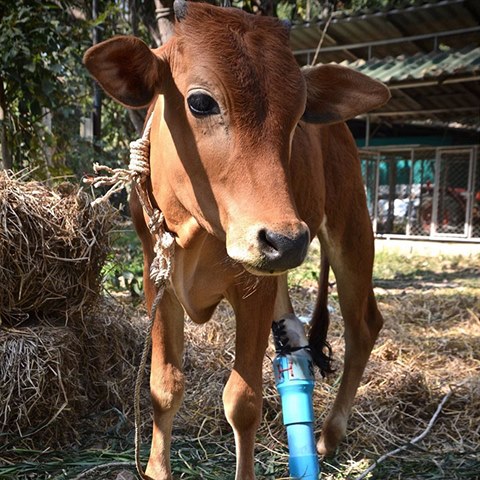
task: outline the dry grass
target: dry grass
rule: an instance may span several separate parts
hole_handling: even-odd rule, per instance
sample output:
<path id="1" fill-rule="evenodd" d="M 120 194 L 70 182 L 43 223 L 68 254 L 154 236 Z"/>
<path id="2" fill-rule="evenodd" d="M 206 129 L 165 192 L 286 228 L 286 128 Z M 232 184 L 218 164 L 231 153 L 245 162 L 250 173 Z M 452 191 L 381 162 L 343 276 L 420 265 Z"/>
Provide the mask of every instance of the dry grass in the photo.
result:
<path id="1" fill-rule="evenodd" d="M 349 456 L 352 463 L 361 458 L 375 459 L 384 453 L 408 442 L 424 430 L 443 397 L 452 390 L 450 397 L 430 434 L 415 448 L 400 456 L 410 461 L 416 458 L 413 471 L 409 471 L 408 462 L 399 461 L 397 468 L 404 478 L 431 478 L 422 476 L 422 469 L 426 469 L 428 474 L 436 470 L 436 478 L 475 478 L 468 473 L 473 463 L 480 467 L 479 447 L 480 443 L 480 324 L 477 319 L 480 306 L 478 298 L 467 292 L 434 292 L 386 296 L 379 302 L 387 322 L 366 369 L 363 386 L 359 390 L 342 456 Z M 392 471 L 378 478 L 396 478 Z M 447 458 L 455 458 L 451 465 L 443 465 Z M 467 470 L 461 474 L 462 463 L 466 463 Z M 442 473 L 443 468 L 449 473 Z"/>
<path id="2" fill-rule="evenodd" d="M 322 480 L 354 479 L 383 454 L 405 444 L 422 432 L 447 392 L 452 393 L 429 433 L 422 441 L 379 465 L 368 478 L 384 479 L 478 479 L 480 468 L 480 283 L 477 258 L 435 259 L 398 259 L 398 264 L 409 262 L 411 272 L 403 272 L 401 278 L 377 276 L 379 305 L 385 317 L 385 325 L 373 353 L 354 406 L 347 436 L 336 457 L 322 461 Z M 130 324 L 129 316 L 138 314 L 127 308 L 110 305 L 110 315 L 100 309 L 80 326 L 74 341 L 67 335 L 55 344 L 65 344 L 65 361 L 60 370 L 76 368 L 76 361 L 83 370 L 81 387 L 71 386 L 72 396 L 89 398 L 89 410 L 76 418 L 68 417 L 75 431 L 76 444 L 63 443 L 62 450 L 51 450 L 61 443 L 61 438 L 53 438 L 39 450 L 33 450 L 34 434 L 28 443 L 17 442 L 0 449 L 0 478 L 71 479 L 89 467 L 114 460 L 126 462 L 123 467 L 110 468 L 94 473 L 97 479 L 115 479 L 120 471 L 128 478 L 127 471 L 132 472 L 133 364 L 138 361 L 139 342 L 145 330 L 145 317 Z M 187 378 L 185 401 L 175 421 L 172 460 L 175 478 L 190 479 L 233 479 L 235 461 L 233 436 L 223 414 L 221 395 L 234 359 L 234 319 L 230 308 L 222 303 L 213 320 L 202 326 L 186 322 L 186 342 L 184 366 Z M 288 454 L 278 395 L 275 390 L 269 357 L 274 358 L 271 345 L 264 363 L 264 418 L 258 434 L 256 461 L 258 478 L 271 480 L 287 477 Z M 334 349 L 337 372 L 325 380 L 318 379 L 314 402 L 317 421 L 315 433 L 320 434 L 322 420 L 334 398 L 341 376 L 343 347 L 343 326 L 334 290 L 330 296 L 334 311 L 329 338 Z M 297 315 L 310 315 L 315 299 L 314 267 L 307 263 L 303 271 L 293 277 L 292 295 Z M 146 463 L 151 420 L 147 381 L 143 393 L 143 458 Z M 80 357 L 70 358 L 66 352 L 78 347 L 76 341 L 88 347 Z M 60 387 L 45 392 L 45 397 L 63 399 Z M 51 423 L 60 421 L 65 409 Z"/>

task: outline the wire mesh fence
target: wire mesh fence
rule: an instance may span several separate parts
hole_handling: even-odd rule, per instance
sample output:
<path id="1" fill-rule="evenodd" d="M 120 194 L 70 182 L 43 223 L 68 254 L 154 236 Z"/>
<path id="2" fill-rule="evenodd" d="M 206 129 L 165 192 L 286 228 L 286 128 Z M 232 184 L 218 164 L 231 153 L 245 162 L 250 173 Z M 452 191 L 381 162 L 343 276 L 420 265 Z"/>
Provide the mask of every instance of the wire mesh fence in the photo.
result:
<path id="1" fill-rule="evenodd" d="M 391 148 L 359 151 L 367 198 L 367 202 L 375 234 L 380 235 L 398 235 L 437 238 L 456 238 L 471 239 L 480 238 L 480 150 L 478 146 L 463 147 Z"/>

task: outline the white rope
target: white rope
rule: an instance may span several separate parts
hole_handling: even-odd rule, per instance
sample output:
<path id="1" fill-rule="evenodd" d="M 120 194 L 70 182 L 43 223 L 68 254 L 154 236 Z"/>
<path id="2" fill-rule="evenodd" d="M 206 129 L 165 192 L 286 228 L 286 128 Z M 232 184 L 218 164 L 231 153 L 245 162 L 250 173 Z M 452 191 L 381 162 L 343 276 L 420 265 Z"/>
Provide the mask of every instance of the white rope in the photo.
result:
<path id="1" fill-rule="evenodd" d="M 93 166 L 96 176 L 92 177 L 85 177 L 84 183 L 89 184 L 96 188 L 107 186 L 112 186 L 103 196 L 96 199 L 92 202 L 92 205 L 108 200 L 113 194 L 123 189 L 129 183 L 133 181 L 143 184 L 150 174 L 149 160 L 150 146 L 149 138 L 151 129 L 153 115 L 150 115 L 144 130 L 142 137 L 130 143 L 130 162 L 128 168 L 113 168 L 95 163 Z M 100 176 L 101 171 L 106 173 Z"/>
<path id="2" fill-rule="evenodd" d="M 138 175 L 142 184 L 150 174 L 149 157 L 150 147 L 150 143 L 149 139 L 144 136 L 143 137 L 134 141 L 130 142 L 130 156 L 129 171 L 132 172 L 132 175 Z M 150 131 L 150 128 L 147 129 Z"/>
<path id="3" fill-rule="evenodd" d="M 128 169 L 112 168 L 104 165 L 94 164 L 95 178 L 85 178 L 84 182 L 96 188 L 107 186 L 111 187 L 105 194 L 92 202 L 93 205 L 107 200 L 115 193 L 121 190 L 129 183 L 133 182 L 136 186 L 139 199 L 150 220 L 148 226 L 150 231 L 156 238 L 154 250 L 155 256 L 150 268 L 150 277 L 158 288 L 162 281 L 170 276 L 173 254 L 174 236 L 166 230 L 164 217 L 160 210 L 153 207 L 144 183 L 150 175 L 150 134 L 153 115 L 150 115 L 144 130 L 142 137 L 130 143 L 130 161 Z M 98 175 L 103 171 L 105 175 Z"/>

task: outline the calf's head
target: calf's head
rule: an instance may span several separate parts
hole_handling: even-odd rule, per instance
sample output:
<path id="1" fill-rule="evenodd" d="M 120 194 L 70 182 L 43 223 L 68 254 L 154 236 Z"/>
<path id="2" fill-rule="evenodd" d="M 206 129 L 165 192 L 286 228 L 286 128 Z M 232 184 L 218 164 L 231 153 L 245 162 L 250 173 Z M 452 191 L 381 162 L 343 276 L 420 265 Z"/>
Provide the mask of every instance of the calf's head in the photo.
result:
<path id="1" fill-rule="evenodd" d="M 91 48 L 85 55 L 85 65 L 109 95 L 129 108 L 145 107 L 163 94 L 163 118 L 153 122 L 154 128 L 163 132 L 152 131 L 151 169 L 153 186 L 157 181 L 155 173 L 157 166 L 179 204 L 207 231 L 225 241 L 229 256 L 257 274 L 279 273 L 299 265 L 305 257 L 310 237 L 308 227 L 298 216 L 289 179 L 292 138 L 300 120 L 328 123 L 341 121 L 378 106 L 388 98 L 385 87 L 357 73 L 335 66 L 321 66 L 303 72 L 297 65 L 288 45 L 288 30 L 276 19 L 249 15 L 239 10 L 214 7 L 206 4 L 188 3 L 175 0 L 176 19 L 175 35 L 164 47 L 151 50 L 141 41 L 132 37 L 117 37 Z"/>

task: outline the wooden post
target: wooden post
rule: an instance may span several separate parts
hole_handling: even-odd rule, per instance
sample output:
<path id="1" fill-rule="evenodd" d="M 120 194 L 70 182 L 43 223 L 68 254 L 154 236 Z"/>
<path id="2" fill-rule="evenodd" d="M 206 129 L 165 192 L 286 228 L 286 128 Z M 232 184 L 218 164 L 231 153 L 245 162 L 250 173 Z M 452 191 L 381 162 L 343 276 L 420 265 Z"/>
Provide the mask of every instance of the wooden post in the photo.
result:
<path id="1" fill-rule="evenodd" d="M 160 38 L 162 45 L 166 43 L 173 34 L 173 0 L 155 0 L 155 12 Z"/>

